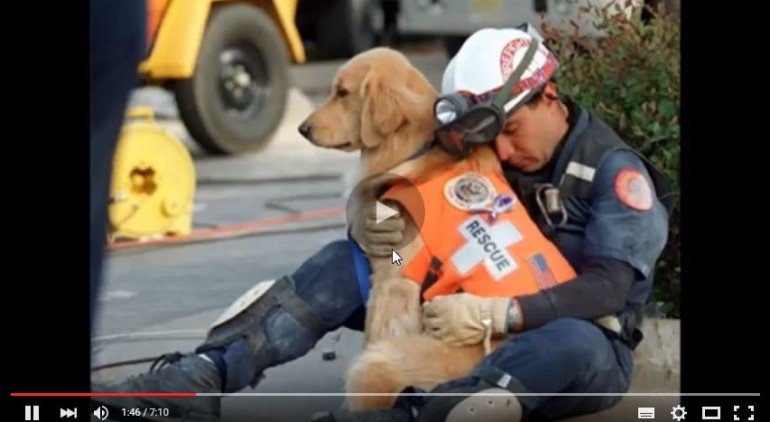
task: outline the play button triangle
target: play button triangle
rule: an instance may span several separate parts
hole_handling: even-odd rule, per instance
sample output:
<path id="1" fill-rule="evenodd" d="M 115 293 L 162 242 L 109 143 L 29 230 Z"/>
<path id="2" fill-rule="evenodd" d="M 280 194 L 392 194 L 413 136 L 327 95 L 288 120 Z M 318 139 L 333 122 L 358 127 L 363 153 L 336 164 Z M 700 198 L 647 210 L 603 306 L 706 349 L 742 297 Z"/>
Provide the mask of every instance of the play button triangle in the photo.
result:
<path id="1" fill-rule="evenodd" d="M 375 215 L 376 219 L 376 224 L 380 224 L 381 222 L 386 220 L 394 216 L 398 215 L 398 211 L 396 209 L 389 207 L 378 201 L 376 201 Z"/>

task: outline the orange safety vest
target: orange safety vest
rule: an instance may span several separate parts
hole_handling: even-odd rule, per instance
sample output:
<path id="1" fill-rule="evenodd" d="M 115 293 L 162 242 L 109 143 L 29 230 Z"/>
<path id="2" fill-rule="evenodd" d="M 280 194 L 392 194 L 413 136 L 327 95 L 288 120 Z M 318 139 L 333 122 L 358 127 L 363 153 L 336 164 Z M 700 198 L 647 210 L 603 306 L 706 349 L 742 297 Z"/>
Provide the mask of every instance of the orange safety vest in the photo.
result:
<path id="1" fill-rule="evenodd" d="M 404 276 L 422 285 L 422 298 L 427 301 L 438 295 L 452 294 L 461 291 L 481 296 L 510 297 L 531 294 L 574 278 L 577 274 L 556 247 L 543 235 L 500 172 L 479 173 L 470 165 L 448 170 L 415 185 L 425 206 L 423 223 L 419 231 L 425 246 L 401 270 Z M 381 199 L 396 201 L 411 214 L 415 214 L 412 188 L 396 184 L 388 190 Z M 512 207 L 492 218 L 491 208 L 497 195 L 507 195 L 513 202 Z M 487 208 L 487 212 L 479 212 L 478 207 Z"/>

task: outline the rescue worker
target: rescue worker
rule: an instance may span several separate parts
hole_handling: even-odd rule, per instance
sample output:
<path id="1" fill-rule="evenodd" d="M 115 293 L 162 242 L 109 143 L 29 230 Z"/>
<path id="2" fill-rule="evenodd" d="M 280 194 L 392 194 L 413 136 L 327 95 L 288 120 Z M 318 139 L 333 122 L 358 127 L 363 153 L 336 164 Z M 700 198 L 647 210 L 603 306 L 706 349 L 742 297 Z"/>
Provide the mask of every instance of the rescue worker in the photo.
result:
<path id="1" fill-rule="evenodd" d="M 530 393 L 626 393 L 633 369 L 632 351 L 641 339 L 639 328 L 642 308 L 650 293 L 655 264 L 666 242 L 670 191 L 661 175 L 592 113 L 567 98 L 560 97 L 552 76 L 558 64 L 552 53 L 543 45 L 530 49 L 537 37 L 523 31 L 511 29 L 484 29 L 472 34 L 449 64 L 443 78 L 442 95 L 462 94 L 471 101 L 469 116 L 491 102 L 496 93 L 503 91 L 502 120 L 491 139 L 507 180 L 542 232 L 552 241 L 578 274 L 574 279 L 531 294 L 512 297 L 481 297 L 467 292 L 436 296 L 424 304 L 424 324 L 430 334 L 453 344 L 471 344 L 483 341 L 486 327 L 479 309 L 490 309 L 493 334 L 511 336 L 481 362 L 470 375 L 440 385 L 430 392 L 455 394 L 427 396 L 402 395 L 392 409 L 358 413 L 339 411 L 318 418 L 331 421 L 421 421 L 466 420 L 476 414 L 479 420 L 519 421 L 521 417 L 554 419 L 606 409 L 619 400 L 619 396 L 537 396 Z M 265 369 L 304 355 L 325 332 L 344 326 L 362 329 L 363 306 L 350 243 L 336 240 L 303 263 L 292 276 L 258 284 L 225 312 L 195 355 L 178 356 L 160 370 L 137 376 L 107 390 L 117 391 L 165 391 L 232 392 L 256 383 Z M 391 254 L 391 245 L 400 242 L 404 223 L 395 217 L 376 225 L 353 222 L 351 236 L 369 253 Z M 188 401 L 162 402 L 175 413 L 201 418 L 219 415 L 218 397 L 206 397 Z M 453 153 L 466 153 L 479 138 L 463 132 L 440 136 L 442 147 Z M 159 406 L 158 398 L 104 400 L 114 406 Z M 616 315 L 619 326 L 602 326 L 592 320 L 607 315 Z M 506 83 L 522 62 L 524 66 L 513 87 Z M 457 112 L 445 121 L 461 120 L 465 114 Z M 404 392 L 420 392 L 412 387 Z"/>

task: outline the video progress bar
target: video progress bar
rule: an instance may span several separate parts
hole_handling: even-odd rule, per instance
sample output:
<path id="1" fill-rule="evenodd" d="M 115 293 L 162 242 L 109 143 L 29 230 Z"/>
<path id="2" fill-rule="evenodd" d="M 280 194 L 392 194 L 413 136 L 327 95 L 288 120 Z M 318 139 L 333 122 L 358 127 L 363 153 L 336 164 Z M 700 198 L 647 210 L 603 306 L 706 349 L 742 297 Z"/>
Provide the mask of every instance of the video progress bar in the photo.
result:
<path id="1" fill-rule="evenodd" d="M 433 396 L 467 396 L 471 393 L 258 393 L 254 392 L 234 393 L 204 393 L 182 392 L 19 392 L 11 393 L 11 397 L 163 397 L 176 398 L 199 397 L 349 397 L 353 396 L 358 397 L 412 396 L 416 397 Z M 760 397 L 761 393 L 517 393 L 517 396 L 566 397 L 698 397 Z M 507 396 L 508 393 L 475 393 L 476 395 L 491 396 Z"/>

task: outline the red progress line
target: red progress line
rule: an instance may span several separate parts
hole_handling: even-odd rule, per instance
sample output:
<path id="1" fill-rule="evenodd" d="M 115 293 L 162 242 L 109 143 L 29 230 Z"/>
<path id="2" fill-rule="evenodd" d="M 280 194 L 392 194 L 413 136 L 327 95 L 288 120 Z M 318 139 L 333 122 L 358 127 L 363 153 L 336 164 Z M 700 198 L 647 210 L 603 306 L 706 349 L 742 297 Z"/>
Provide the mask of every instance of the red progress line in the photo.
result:
<path id="1" fill-rule="evenodd" d="M 11 397 L 197 397 L 196 393 L 186 392 L 64 392 L 60 393 L 54 392 L 22 392 L 20 393 L 11 393 Z"/>

